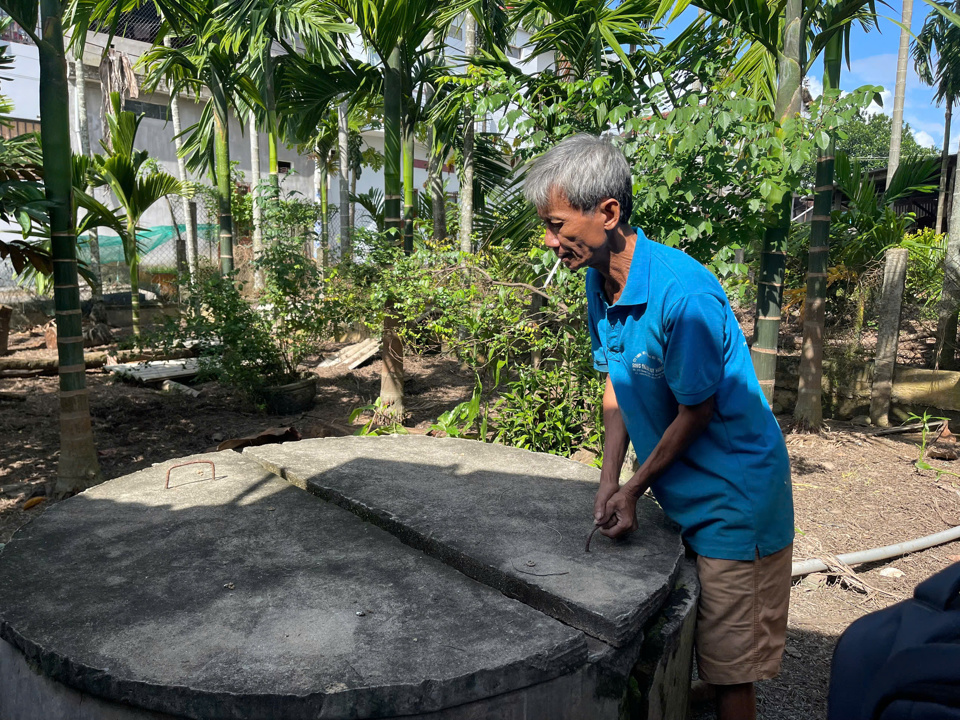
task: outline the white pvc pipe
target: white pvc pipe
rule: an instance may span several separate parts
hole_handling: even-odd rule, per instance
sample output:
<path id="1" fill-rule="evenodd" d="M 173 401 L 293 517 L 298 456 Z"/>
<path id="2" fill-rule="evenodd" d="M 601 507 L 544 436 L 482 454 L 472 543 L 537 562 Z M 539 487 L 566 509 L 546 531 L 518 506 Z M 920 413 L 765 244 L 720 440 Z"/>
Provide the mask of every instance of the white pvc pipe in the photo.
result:
<path id="1" fill-rule="evenodd" d="M 853 565 L 884 560 L 894 557 L 903 555 L 960 539 L 960 525 L 947 530 L 910 541 L 836 556 L 839 561 L 847 565 Z M 817 558 L 793 563 L 792 568 L 792 576 L 794 577 L 827 570 L 829 568 Z"/>

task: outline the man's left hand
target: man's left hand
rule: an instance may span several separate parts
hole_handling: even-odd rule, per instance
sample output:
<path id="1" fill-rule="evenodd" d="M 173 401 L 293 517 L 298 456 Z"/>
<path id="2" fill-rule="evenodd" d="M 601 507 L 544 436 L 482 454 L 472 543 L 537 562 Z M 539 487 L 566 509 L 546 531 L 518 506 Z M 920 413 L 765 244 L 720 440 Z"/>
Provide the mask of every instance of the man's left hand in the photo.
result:
<path id="1" fill-rule="evenodd" d="M 621 489 L 609 498 L 606 504 L 603 517 L 596 524 L 601 526 L 601 534 L 611 538 L 615 538 L 638 529 L 638 524 L 636 518 L 636 509 L 637 499 L 630 494 Z"/>

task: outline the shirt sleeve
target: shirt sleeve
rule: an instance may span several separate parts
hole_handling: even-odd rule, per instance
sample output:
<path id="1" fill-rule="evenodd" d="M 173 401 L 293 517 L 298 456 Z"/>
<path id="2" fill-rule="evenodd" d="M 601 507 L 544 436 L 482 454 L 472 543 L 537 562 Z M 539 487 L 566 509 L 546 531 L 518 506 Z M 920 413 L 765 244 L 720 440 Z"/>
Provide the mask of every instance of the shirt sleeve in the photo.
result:
<path id="1" fill-rule="evenodd" d="M 664 364 L 667 383 L 679 403 L 685 405 L 696 405 L 713 396 L 723 376 L 724 366 L 724 335 L 725 315 L 721 300 L 707 293 L 697 293 L 686 296 L 675 303 L 664 320 L 667 337 Z"/>
<path id="2" fill-rule="evenodd" d="M 607 373 L 609 372 L 607 357 L 605 350 L 600 340 L 598 329 L 599 315 L 599 309 L 595 300 L 591 295 L 588 295 L 588 324 L 590 335 L 594 369 L 600 372 Z"/>

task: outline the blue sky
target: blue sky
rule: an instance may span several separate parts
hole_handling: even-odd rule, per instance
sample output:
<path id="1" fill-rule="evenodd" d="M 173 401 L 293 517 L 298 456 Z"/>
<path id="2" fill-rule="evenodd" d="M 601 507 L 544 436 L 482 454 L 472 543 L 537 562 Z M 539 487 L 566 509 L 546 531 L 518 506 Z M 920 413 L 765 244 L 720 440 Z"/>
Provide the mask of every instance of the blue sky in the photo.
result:
<path id="1" fill-rule="evenodd" d="M 841 89 L 851 90 L 864 85 L 880 85 L 885 89 L 883 107 L 872 109 L 891 115 L 892 111 L 900 30 L 889 18 L 894 17 L 899 21 L 902 13 L 902 1 L 889 0 L 889 7 L 878 3 L 879 23 L 879 30 L 866 33 L 856 26 L 851 32 L 850 69 L 844 65 L 841 76 Z M 941 147 L 943 136 L 944 108 L 934 105 L 933 90 L 921 84 L 914 71 L 911 61 L 908 65 L 908 73 L 905 97 L 904 120 L 909 123 L 919 143 L 930 146 Z M 918 33 L 931 7 L 921 0 L 915 0 L 911 25 L 913 33 Z M 809 74 L 809 88 L 816 97 L 821 88 L 822 64 L 817 63 Z M 956 151 L 960 133 L 960 107 L 954 113 L 950 146 L 951 151 Z M 696 15 L 696 11 L 689 9 L 677 21 L 678 28 L 685 26 L 685 20 Z M 668 29 L 665 34 L 668 38 L 674 34 Z"/>

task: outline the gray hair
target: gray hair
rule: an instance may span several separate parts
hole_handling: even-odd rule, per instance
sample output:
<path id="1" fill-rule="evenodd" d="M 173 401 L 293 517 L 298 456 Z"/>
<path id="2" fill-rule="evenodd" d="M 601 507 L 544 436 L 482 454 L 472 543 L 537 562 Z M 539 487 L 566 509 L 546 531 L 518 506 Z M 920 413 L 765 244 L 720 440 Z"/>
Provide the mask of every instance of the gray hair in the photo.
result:
<path id="1" fill-rule="evenodd" d="M 633 186 L 631 172 L 624 155 L 608 138 L 584 134 L 577 134 L 563 140 L 528 165 L 524 179 L 524 196 L 541 211 L 549 205 L 550 195 L 554 188 L 563 194 L 572 207 L 582 212 L 594 211 L 604 199 L 613 198 L 619 202 L 621 210 L 621 222 L 629 223 L 633 207 Z"/>

